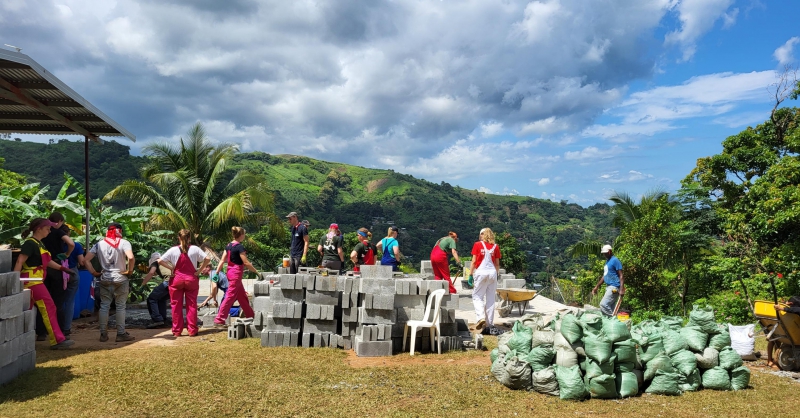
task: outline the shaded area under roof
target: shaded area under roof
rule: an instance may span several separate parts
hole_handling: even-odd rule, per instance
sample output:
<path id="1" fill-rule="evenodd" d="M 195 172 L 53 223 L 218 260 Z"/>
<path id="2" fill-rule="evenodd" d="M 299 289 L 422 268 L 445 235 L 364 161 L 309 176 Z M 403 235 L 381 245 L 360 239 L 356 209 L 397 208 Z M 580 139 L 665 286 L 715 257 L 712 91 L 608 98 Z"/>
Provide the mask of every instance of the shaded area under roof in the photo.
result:
<path id="1" fill-rule="evenodd" d="M 101 136 L 125 137 L 135 142 L 134 135 L 102 112 L 27 55 L 17 52 L 0 49 L 0 133 L 81 135 L 98 142 Z"/>

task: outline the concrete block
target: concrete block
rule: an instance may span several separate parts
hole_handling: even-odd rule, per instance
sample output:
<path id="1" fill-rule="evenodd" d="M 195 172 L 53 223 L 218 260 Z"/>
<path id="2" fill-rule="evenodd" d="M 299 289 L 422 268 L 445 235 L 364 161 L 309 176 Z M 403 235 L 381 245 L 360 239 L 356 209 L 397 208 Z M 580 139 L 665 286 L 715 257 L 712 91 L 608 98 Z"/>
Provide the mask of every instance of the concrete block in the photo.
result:
<path id="1" fill-rule="evenodd" d="M 303 305 L 299 303 L 295 303 L 291 302 L 287 303 L 277 303 L 273 303 L 272 316 L 278 318 L 301 318 Z"/>
<path id="2" fill-rule="evenodd" d="M 359 314 L 359 308 L 356 306 L 350 306 L 352 307 L 342 309 L 342 323 L 354 323 L 358 322 Z"/>
<path id="3" fill-rule="evenodd" d="M 294 288 L 296 290 L 301 290 L 305 288 L 306 284 L 306 280 L 305 280 L 304 276 L 300 276 L 299 274 L 295 275 Z"/>
<path id="4" fill-rule="evenodd" d="M 342 342 L 343 340 L 342 347 L 346 350 L 352 350 L 353 346 L 353 341 L 354 337 L 348 337 L 342 336 Z"/>
<path id="5" fill-rule="evenodd" d="M 31 290 L 29 289 L 24 289 L 22 290 L 23 296 L 23 311 L 27 311 L 33 308 L 32 302 L 31 295 Z"/>
<path id="6" fill-rule="evenodd" d="M 284 332 L 293 331 L 300 331 L 302 326 L 302 319 L 288 318 L 277 318 L 270 315 L 266 315 L 263 320 L 263 329 L 266 331 Z"/>
<path id="7" fill-rule="evenodd" d="M 391 335 L 391 324 L 387 325 L 379 325 L 375 327 L 376 332 L 377 330 L 377 334 L 374 338 L 379 341 L 384 341 L 388 339 L 387 337 Z M 388 331 L 387 333 L 387 329 L 388 327 Z"/>
<path id="8" fill-rule="evenodd" d="M 440 308 L 440 323 L 445 324 L 455 323 L 455 309 L 452 309 Z"/>
<path id="9" fill-rule="evenodd" d="M 270 272 L 262 272 L 260 273 L 259 274 L 259 281 L 266 281 L 267 283 L 271 282 L 274 284 L 276 284 L 280 283 L 281 275 L 282 274 L 277 274 Z"/>
<path id="10" fill-rule="evenodd" d="M 34 329 L 18 336 L 16 340 L 19 340 L 18 354 L 23 355 L 32 351 L 35 351 L 35 345 L 36 335 Z"/>
<path id="11" fill-rule="evenodd" d="M 350 293 L 352 290 L 352 286 L 354 279 L 352 276 L 341 276 L 341 275 L 337 277 L 337 283 L 336 290 L 339 292 L 343 292 Z"/>
<path id="12" fill-rule="evenodd" d="M 255 298 L 262 297 L 268 297 L 270 293 L 270 282 L 263 280 L 254 282 L 253 287 L 253 293 Z"/>
<path id="13" fill-rule="evenodd" d="M 275 347 L 282 346 L 285 334 L 282 332 L 270 332 L 270 334 L 274 334 L 275 336 L 274 344 Z"/>
<path id="14" fill-rule="evenodd" d="M 420 273 L 423 274 L 427 274 L 432 273 L 432 268 L 431 261 L 429 260 L 422 260 L 421 262 L 420 269 Z"/>
<path id="15" fill-rule="evenodd" d="M 271 298 L 268 296 L 257 296 L 253 298 L 253 303 L 252 307 L 254 311 L 259 312 L 271 312 L 271 308 L 273 303 Z"/>
<path id="16" fill-rule="evenodd" d="M 254 318 L 246 318 L 239 317 L 235 318 L 233 323 L 235 324 L 250 325 L 254 323 Z"/>
<path id="17" fill-rule="evenodd" d="M 470 332 L 470 330 L 468 326 L 467 320 L 462 318 L 457 318 L 455 322 L 457 326 L 457 331 L 460 332 Z"/>
<path id="18" fill-rule="evenodd" d="M 506 270 L 501 268 L 501 269 L 498 270 L 498 274 L 503 275 L 501 274 L 506 274 Z"/>
<path id="19" fill-rule="evenodd" d="M 527 282 L 523 279 L 505 279 L 502 283 L 502 288 L 524 288 Z"/>
<path id="20" fill-rule="evenodd" d="M 440 323 L 440 327 L 441 335 L 446 336 L 457 336 L 459 335 L 458 331 L 458 327 L 456 323 L 452 322 L 454 323 Z"/>
<path id="21" fill-rule="evenodd" d="M 322 310 L 324 311 L 324 316 L 321 312 L 320 319 L 330 320 L 334 320 L 335 316 L 335 306 L 325 305 L 320 305 L 325 307 Z"/>
<path id="22" fill-rule="evenodd" d="M 404 281 L 398 280 L 396 280 L 395 283 L 395 294 L 401 295 L 404 294 Z"/>
<path id="23" fill-rule="evenodd" d="M 380 325 L 385 324 L 391 324 L 396 322 L 396 317 L 395 310 L 382 310 L 372 309 L 358 308 L 358 322 L 362 324 L 376 324 Z"/>
<path id="24" fill-rule="evenodd" d="M 409 320 L 422 320 L 424 312 L 424 307 L 420 308 L 415 308 L 401 307 L 395 309 L 396 315 L 396 322 L 406 322 Z"/>
<path id="25" fill-rule="evenodd" d="M 392 356 L 392 341 L 373 341 L 365 342 L 361 340 L 359 336 L 355 336 L 355 347 L 356 355 L 363 357 L 369 357 Z"/>
<path id="26" fill-rule="evenodd" d="M 410 295 L 394 295 L 394 308 L 399 308 L 403 307 L 412 308 L 424 309 L 425 308 L 427 296 L 421 295 L 412 294 Z"/>
<path id="27" fill-rule="evenodd" d="M 3 273 L 0 273 L 0 295 L 5 296 L 12 295 L 18 293 L 22 291 L 22 284 L 19 278 L 19 272 L 7 272 Z"/>
<path id="28" fill-rule="evenodd" d="M 269 347 L 269 332 L 265 330 L 262 330 L 260 337 L 261 343 L 261 347 Z"/>
<path id="29" fill-rule="evenodd" d="M 299 336 L 299 332 L 290 332 L 289 335 L 290 337 L 289 342 L 289 346 L 293 347 L 297 347 L 298 345 Z"/>
<path id="30" fill-rule="evenodd" d="M 290 270 L 289 268 L 279 267 L 278 266 L 277 273 L 282 275 L 285 274 L 289 274 Z"/>
<path id="31" fill-rule="evenodd" d="M 312 347 L 322 347 L 322 339 L 320 334 L 313 334 L 312 332 Z"/>
<path id="32" fill-rule="evenodd" d="M 320 346 L 323 347 L 330 347 L 330 338 L 332 334 L 328 333 L 323 333 L 321 334 L 317 334 L 321 336 Z"/>
<path id="33" fill-rule="evenodd" d="M 356 333 L 360 337 L 361 341 L 372 341 L 372 333 L 373 327 L 368 325 L 364 325 L 359 328 L 360 332 Z"/>
<path id="34" fill-rule="evenodd" d="M 285 302 L 290 301 L 299 303 L 303 302 L 305 294 L 304 290 L 290 289 L 279 287 L 272 287 L 270 290 L 270 297 L 274 303 L 281 302 Z"/>
<path id="35" fill-rule="evenodd" d="M 362 297 L 362 302 L 361 307 L 363 307 L 367 309 L 372 309 L 373 301 L 373 295 L 371 294 L 365 294 L 363 298 Z"/>
<path id="36" fill-rule="evenodd" d="M 358 292 L 353 292 L 351 293 L 341 293 L 341 301 L 340 306 L 343 308 L 347 308 L 354 307 L 358 306 Z"/>
<path id="37" fill-rule="evenodd" d="M 282 274 L 280 280 L 279 287 L 286 290 L 291 290 L 295 289 L 295 284 L 296 278 L 297 278 L 295 274 Z"/>
<path id="38" fill-rule="evenodd" d="M 315 320 L 320 318 L 321 305 L 313 304 L 307 304 L 306 307 L 306 319 L 310 319 Z"/>
<path id="39" fill-rule="evenodd" d="M 420 295 L 427 296 L 428 294 L 428 281 L 422 280 L 421 280 L 417 282 L 417 294 Z"/>
<path id="40" fill-rule="evenodd" d="M 377 295 L 373 295 L 371 308 L 374 309 L 390 310 L 394 309 L 394 304 L 395 294 L 379 294 Z"/>
<path id="41" fill-rule="evenodd" d="M 0 367 L 0 385 L 9 383 L 15 379 L 20 373 L 20 366 L 21 362 L 16 359 L 11 362 Z"/>
<path id="42" fill-rule="evenodd" d="M 388 279 L 392 278 L 392 266 L 370 265 L 364 265 L 360 266 L 361 278 L 367 278 Z"/>
<path id="43" fill-rule="evenodd" d="M 228 340 L 237 340 L 245 338 L 245 326 L 242 324 L 235 324 L 228 327 Z"/>
<path id="44" fill-rule="evenodd" d="M 311 347 L 311 334 L 309 333 L 303 333 L 302 336 L 302 347 L 309 348 L 307 347 Z"/>
<path id="45" fill-rule="evenodd" d="M 339 295 L 338 291 L 330 291 L 310 290 L 306 290 L 305 301 L 306 304 L 331 305 L 339 305 Z"/>
<path id="46" fill-rule="evenodd" d="M 13 268 L 12 264 L 12 253 L 10 249 L 0 249 L 0 273 L 11 272 Z"/>
<path id="47" fill-rule="evenodd" d="M 20 367 L 20 374 L 21 374 L 34 369 L 36 365 L 36 350 L 31 351 L 26 353 L 21 356 L 18 360 L 18 362 L 21 362 Z"/>
<path id="48" fill-rule="evenodd" d="M 314 283 L 315 277 L 316 276 L 305 273 L 298 273 L 297 276 L 297 280 L 301 280 L 303 284 L 303 288 L 307 290 L 313 290 L 314 288 Z"/>
<path id="49" fill-rule="evenodd" d="M 447 290 L 445 294 L 449 294 L 449 286 L 447 281 L 443 280 L 433 280 L 431 281 L 426 281 L 427 285 L 427 290 L 426 294 L 430 295 L 429 294 L 436 290 L 443 289 Z"/>
<path id="50" fill-rule="evenodd" d="M 460 296 L 457 294 L 447 294 L 443 296 L 440 306 L 443 308 L 452 309 L 460 309 Z"/>
<path id="51" fill-rule="evenodd" d="M 255 324 L 250 324 L 245 328 L 247 338 L 254 338 L 261 339 L 261 336 L 263 330 L 263 327 L 259 326 Z"/>
<path id="52" fill-rule="evenodd" d="M 317 275 L 315 281 L 314 290 L 331 292 L 330 291 L 335 292 L 337 284 L 338 276 L 330 276 L 332 275 L 325 276 L 321 275 Z"/>
<path id="53" fill-rule="evenodd" d="M 321 320 L 307 319 L 303 319 L 303 327 L 302 329 L 304 333 L 337 333 L 337 321 Z"/>
<path id="54" fill-rule="evenodd" d="M 460 295 L 459 298 L 459 310 L 474 310 L 474 306 L 473 302 L 472 297 L 471 295 Z"/>
<path id="55" fill-rule="evenodd" d="M 24 294 L 19 292 L 12 295 L 5 296 L 0 298 L 0 320 L 2 320 L 17 316 L 18 315 L 23 312 L 23 308 Z"/>
<path id="56" fill-rule="evenodd" d="M 359 280 L 359 285 L 358 292 L 364 294 L 394 294 L 395 290 L 394 279 L 370 278 L 362 276 Z"/>

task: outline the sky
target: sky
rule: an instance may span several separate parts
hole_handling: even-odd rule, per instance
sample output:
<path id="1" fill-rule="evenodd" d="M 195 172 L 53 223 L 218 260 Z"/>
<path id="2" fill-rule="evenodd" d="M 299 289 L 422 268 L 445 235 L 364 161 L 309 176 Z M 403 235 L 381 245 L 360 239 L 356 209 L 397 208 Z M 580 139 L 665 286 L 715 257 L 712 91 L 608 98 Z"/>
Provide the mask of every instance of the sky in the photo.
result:
<path id="1" fill-rule="evenodd" d="M 178 141 L 196 121 L 203 123 L 213 141 L 239 144 L 240 150 L 299 155 L 373 168 L 390 169 L 425 179 L 498 194 L 515 194 L 588 205 L 604 201 L 615 191 L 637 196 L 657 188 L 675 191 L 699 158 L 719 153 L 723 139 L 766 120 L 775 102 L 770 89 L 786 66 L 796 66 L 800 57 L 800 2 L 793 0 L 419 0 L 355 1 L 155 0 L 131 1 L 95 0 L 3 0 L 0 4 L 0 44 L 15 45 L 138 137 L 131 152 L 138 155 L 152 141 Z M 24 139 L 47 141 L 39 136 Z"/>

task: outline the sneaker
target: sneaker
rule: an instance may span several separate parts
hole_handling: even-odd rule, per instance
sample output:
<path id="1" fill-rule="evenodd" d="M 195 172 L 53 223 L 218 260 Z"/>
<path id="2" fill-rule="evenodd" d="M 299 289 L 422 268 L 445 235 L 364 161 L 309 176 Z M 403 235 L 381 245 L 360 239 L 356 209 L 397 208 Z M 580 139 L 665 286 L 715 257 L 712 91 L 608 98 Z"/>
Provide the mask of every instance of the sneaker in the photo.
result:
<path id="1" fill-rule="evenodd" d="M 486 323 L 485 319 L 480 319 L 476 324 L 475 329 L 479 331 L 483 330 L 484 326 L 485 328 Z"/>
<path id="2" fill-rule="evenodd" d="M 38 335 L 40 334 L 37 334 L 36 339 L 36 341 L 44 341 L 48 340 L 48 335 L 44 334 Z"/>
<path id="3" fill-rule="evenodd" d="M 164 322 L 162 321 L 158 321 L 160 322 L 154 322 L 146 326 L 147 329 L 151 329 L 162 328 L 164 327 Z"/>
<path id="4" fill-rule="evenodd" d="M 115 342 L 124 342 L 131 341 L 135 340 L 135 337 L 126 332 L 127 333 L 121 334 L 117 334 Z"/>
<path id="5" fill-rule="evenodd" d="M 108 341 L 109 338 L 108 337 L 107 332 L 101 332 L 100 338 L 99 340 L 100 342 L 104 342 Z"/>
<path id="6" fill-rule="evenodd" d="M 67 349 L 74 344 L 74 341 L 70 340 L 71 339 L 67 339 L 57 344 L 50 347 L 50 348 L 54 350 Z"/>
<path id="7" fill-rule="evenodd" d="M 498 336 L 504 333 L 503 332 L 501 329 L 494 326 L 490 326 L 489 329 L 489 331 L 490 335 L 497 336 Z"/>

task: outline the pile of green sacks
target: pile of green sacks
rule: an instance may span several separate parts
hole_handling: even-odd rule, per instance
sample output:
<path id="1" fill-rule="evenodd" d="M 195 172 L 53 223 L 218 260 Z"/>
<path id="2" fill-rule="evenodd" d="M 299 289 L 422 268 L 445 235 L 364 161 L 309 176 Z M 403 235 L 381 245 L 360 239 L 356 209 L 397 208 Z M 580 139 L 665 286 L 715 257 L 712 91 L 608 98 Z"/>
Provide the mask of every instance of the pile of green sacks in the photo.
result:
<path id="1" fill-rule="evenodd" d="M 512 331 L 502 334 L 498 339 L 498 346 L 490 354 L 492 362 L 491 373 L 508 388 L 530 390 L 571 400 L 579 400 L 587 398 L 612 399 L 635 396 L 641 392 L 665 395 L 678 395 L 703 388 L 718 390 L 739 390 L 748 387 L 751 372 L 743 363 L 741 358 L 732 348 L 727 326 L 715 323 L 713 308 L 694 306 L 685 327 L 681 317 L 665 317 L 658 321 L 644 321 L 631 327 L 629 322 L 621 322 L 616 318 L 608 318 L 595 311 L 584 311 L 557 316 L 549 322 L 537 315 L 526 315 L 514 324 Z"/>

